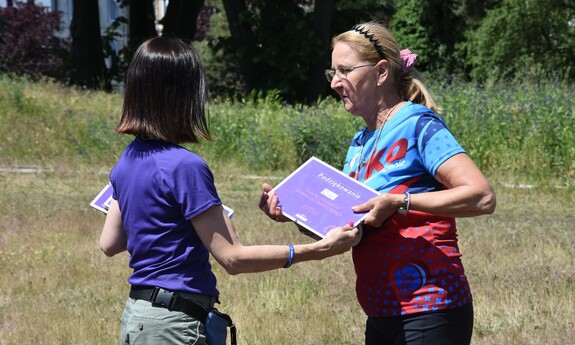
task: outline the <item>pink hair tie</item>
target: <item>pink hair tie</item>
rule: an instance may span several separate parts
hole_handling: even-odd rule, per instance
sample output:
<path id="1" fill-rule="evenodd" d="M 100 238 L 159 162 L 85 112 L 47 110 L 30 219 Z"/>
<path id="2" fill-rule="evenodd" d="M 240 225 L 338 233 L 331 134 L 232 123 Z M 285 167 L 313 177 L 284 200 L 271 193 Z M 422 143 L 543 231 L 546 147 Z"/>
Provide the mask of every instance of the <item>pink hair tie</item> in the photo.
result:
<path id="1" fill-rule="evenodd" d="M 402 70 L 404 74 L 409 73 L 414 65 L 415 65 L 417 59 L 417 55 L 409 50 L 410 49 L 405 49 L 400 51 L 400 55 L 402 60 Z"/>

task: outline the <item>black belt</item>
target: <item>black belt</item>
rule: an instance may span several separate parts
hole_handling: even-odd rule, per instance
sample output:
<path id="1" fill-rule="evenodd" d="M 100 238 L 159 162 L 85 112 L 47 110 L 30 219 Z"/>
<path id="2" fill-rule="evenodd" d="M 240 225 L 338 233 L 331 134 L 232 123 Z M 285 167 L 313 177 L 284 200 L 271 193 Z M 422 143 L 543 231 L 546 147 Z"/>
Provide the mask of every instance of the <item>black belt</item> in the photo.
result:
<path id="1" fill-rule="evenodd" d="M 157 305 L 164 307 L 170 310 L 183 312 L 193 317 L 197 320 L 205 324 L 208 314 L 208 310 L 205 308 L 179 295 L 175 292 L 173 292 L 157 287 L 144 287 L 131 285 L 130 298 L 145 300 Z"/>

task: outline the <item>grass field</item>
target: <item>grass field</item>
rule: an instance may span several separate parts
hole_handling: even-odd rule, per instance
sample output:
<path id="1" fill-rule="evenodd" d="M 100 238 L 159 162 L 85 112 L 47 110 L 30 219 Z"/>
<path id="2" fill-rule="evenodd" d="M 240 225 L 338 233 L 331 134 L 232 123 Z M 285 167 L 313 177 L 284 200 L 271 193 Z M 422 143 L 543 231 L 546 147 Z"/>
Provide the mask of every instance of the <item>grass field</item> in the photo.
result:
<path id="1" fill-rule="evenodd" d="M 3 209 L 0 222 L 0 344 L 116 344 L 118 337 L 119 319 L 128 290 L 126 278 L 129 273 L 126 254 L 107 259 L 100 251 L 96 242 L 105 216 L 87 205 L 106 182 L 107 174 L 89 169 L 68 170 L 63 167 L 37 173 L 0 172 L 0 203 Z M 494 215 L 460 220 L 460 245 L 475 299 L 475 324 L 473 344 L 567 345 L 575 343 L 575 277 L 574 194 L 563 189 L 547 190 L 505 188 L 499 181 L 495 184 L 498 196 L 498 208 Z M 231 314 L 239 329 L 238 342 L 245 345 L 294 344 L 362 344 L 365 318 L 354 297 L 354 275 L 350 255 L 346 254 L 323 261 L 298 264 L 289 269 L 259 274 L 229 276 L 215 263 L 214 268 L 219 280 L 223 310 Z M 274 178 L 247 177 L 240 171 L 231 175 L 229 166 L 213 166 L 222 200 L 237 211 L 234 221 L 243 243 L 271 243 L 304 242 L 309 240 L 288 224 L 276 225 L 263 216 L 256 206 L 262 181 L 274 182 Z"/>
<path id="2" fill-rule="evenodd" d="M 0 345 L 41 344 L 105 345 L 118 343 L 119 320 L 128 291 L 127 253 L 109 259 L 99 250 L 98 239 L 105 216 L 88 204 L 108 180 L 108 172 L 130 138 L 111 134 L 121 108 L 120 96 L 65 88 L 49 83 L 29 83 L 24 80 L 0 77 L 0 286 Z M 488 89 L 459 84 L 444 87 L 438 94 L 449 126 L 492 181 L 497 193 L 497 210 L 493 215 L 459 220 L 460 247 L 475 301 L 474 345 L 575 345 L 575 111 L 573 86 L 543 84 L 511 85 Z M 262 182 L 276 183 L 311 153 L 331 163 L 339 162 L 357 124 L 336 102 L 324 102 L 315 107 L 289 107 L 272 98 L 242 102 L 211 105 L 214 141 L 195 147 L 212 167 L 222 201 L 237 211 L 233 220 L 243 244 L 303 242 L 311 241 L 288 224 L 277 225 L 263 216 L 257 207 Z M 289 269 L 257 274 L 229 276 L 215 263 L 223 309 L 233 317 L 239 329 L 238 340 L 241 345 L 300 344 L 335 345 L 362 344 L 365 318 L 354 296 L 354 275 L 350 253 L 323 261 L 298 264 Z M 532 184 L 532 188 L 513 188 L 520 184 Z"/>

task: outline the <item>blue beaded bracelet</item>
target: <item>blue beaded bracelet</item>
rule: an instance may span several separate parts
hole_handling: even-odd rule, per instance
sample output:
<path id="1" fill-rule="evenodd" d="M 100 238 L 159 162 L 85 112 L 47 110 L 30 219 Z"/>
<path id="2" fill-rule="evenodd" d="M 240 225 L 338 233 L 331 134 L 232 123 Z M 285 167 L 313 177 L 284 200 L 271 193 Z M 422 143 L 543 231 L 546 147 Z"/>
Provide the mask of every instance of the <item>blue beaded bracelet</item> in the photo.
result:
<path id="1" fill-rule="evenodd" d="M 284 266 L 282 267 L 287 269 L 288 268 L 292 265 L 294 258 L 295 254 L 294 247 L 292 244 L 288 244 L 289 252 L 288 260 Z"/>

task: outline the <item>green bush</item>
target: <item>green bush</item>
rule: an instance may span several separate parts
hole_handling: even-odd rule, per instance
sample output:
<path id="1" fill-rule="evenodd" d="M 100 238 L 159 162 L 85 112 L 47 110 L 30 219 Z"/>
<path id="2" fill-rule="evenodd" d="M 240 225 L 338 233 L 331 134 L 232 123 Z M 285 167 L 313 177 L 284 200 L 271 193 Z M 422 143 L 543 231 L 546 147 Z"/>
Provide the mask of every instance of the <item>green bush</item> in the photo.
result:
<path id="1" fill-rule="evenodd" d="M 211 160 L 224 161 L 236 160 L 241 164 L 260 171 L 281 170 L 292 170 L 310 157 L 315 156 L 337 167 L 341 167 L 348 146 L 354 133 L 362 127 L 362 120 L 353 117 L 343 110 L 340 104 L 332 99 L 323 100 L 317 106 L 292 106 L 281 102 L 278 93 L 271 93 L 264 97 L 258 94 L 253 94 L 242 102 L 224 102 L 210 106 L 211 128 L 214 139 L 211 143 L 203 143 L 201 149 Z"/>
<path id="2" fill-rule="evenodd" d="M 573 81 L 575 70 L 572 66 L 572 62 L 575 51 L 573 40 L 575 33 L 575 27 L 572 22 L 575 15 L 575 7 L 571 1 L 556 0 L 538 1 L 510 0 L 496 1 L 497 5 L 487 11 L 485 16 L 478 26 L 465 33 L 466 39 L 460 43 L 458 48 L 463 55 L 467 57 L 465 63 L 470 70 L 472 79 L 482 82 L 492 80 L 510 80 L 516 77 L 524 77 L 539 78 L 543 75 L 550 78 L 562 78 Z"/>
<path id="3" fill-rule="evenodd" d="M 0 74 L 7 73 L 37 79 L 47 76 L 61 80 L 65 79 L 65 73 L 69 41 L 59 37 L 55 34 L 60 28 L 60 13 L 47 11 L 42 5 L 36 5 L 32 2 L 15 1 L 14 7 L 0 7 Z"/>

